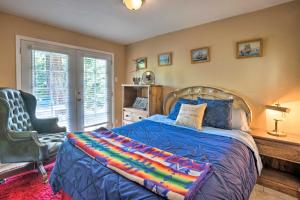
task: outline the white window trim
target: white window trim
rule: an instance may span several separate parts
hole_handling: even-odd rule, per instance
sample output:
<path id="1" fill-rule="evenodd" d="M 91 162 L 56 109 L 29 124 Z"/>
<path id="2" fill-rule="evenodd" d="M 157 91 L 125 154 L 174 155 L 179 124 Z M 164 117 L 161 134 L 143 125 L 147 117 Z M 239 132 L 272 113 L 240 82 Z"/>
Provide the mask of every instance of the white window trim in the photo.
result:
<path id="1" fill-rule="evenodd" d="M 86 51 L 97 53 L 103 53 L 112 56 L 112 76 L 111 78 L 113 91 L 112 98 L 112 124 L 113 128 L 115 124 L 116 123 L 115 118 L 115 80 L 117 80 L 114 75 L 115 74 L 114 53 L 99 50 L 87 48 L 79 46 L 72 45 L 56 42 L 40 39 L 30 37 L 21 35 L 16 35 L 16 87 L 19 91 L 21 88 L 22 78 L 21 73 L 22 69 L 21 62 L 21 40 L 26 40 L 26 41 L 43 43 L 48 45 L 52 45 L 69 48 L 77 50 L 81 50 Z"/>

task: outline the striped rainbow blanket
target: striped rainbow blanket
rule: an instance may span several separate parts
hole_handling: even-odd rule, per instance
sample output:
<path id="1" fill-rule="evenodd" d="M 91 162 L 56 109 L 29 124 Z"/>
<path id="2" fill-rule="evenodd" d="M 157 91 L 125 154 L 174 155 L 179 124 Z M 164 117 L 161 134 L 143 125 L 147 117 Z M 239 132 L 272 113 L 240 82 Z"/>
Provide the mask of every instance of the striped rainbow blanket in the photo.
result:
<path id="1" fill-rule="evenodd" d="M 198 162 L 190 159 L 178 156 L 144 144 L 124 136 L 119 135 L 103 128 L 96 131 L 90 132 L 72 132 L 67 135 L 68 141 L 106 167 L 116 172 L 130 180 L 135 182 L 143 186 L 161 196 L 168 199 L 188 200 L 193 199 L 199 189 L 203 184 L 210 173 L 211 164 Z"/>

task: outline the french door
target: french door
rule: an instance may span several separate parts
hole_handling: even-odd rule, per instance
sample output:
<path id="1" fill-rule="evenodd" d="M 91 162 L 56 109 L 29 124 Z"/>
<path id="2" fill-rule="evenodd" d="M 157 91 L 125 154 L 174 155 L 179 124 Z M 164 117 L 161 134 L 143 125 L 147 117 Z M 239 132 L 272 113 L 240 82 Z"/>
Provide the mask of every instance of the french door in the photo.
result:
<path id="1" fill-rule="evenodd" d="M 84 128 L 84 130 L 92 130 L 101 126 L 112 127 L 112 93 L 113 95 L 112 86 L 112 78 L 111 56 L 107 55 L 101 55 L 89 52 L 80 51 L 77 56 L 79 60 L 80 66 L 77 97 L 78 118 L 77 119 L 79 126 Z"/>
<path id="2" fill-rule="evenodd" d="M 37 98 L 37 109 L 36 113 L 38 118 L 59 117 L 59 125 L 67 127 L 68 131 L 75 130 L 90 130 L 95 129 L 101 126 L 112 127 L 112 73 L 112 56 L 109 54 L 91 52 L 70 48 L 29 41 L 21 40 L 21 89 L 31 93 Z"/>

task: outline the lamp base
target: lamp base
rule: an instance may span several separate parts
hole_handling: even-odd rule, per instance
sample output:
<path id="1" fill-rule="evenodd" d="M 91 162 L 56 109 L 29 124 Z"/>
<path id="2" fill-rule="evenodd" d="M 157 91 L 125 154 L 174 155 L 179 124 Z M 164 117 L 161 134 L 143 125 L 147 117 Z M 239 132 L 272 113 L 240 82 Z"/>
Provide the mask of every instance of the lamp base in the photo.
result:
<path id="1" fill-rule="evenodd" d="M 277 131 L 268 131 L 267 133 L 271 135 L 279 137 L 283 137 L 287 136 L 287 134 L 283 132 Z"/>

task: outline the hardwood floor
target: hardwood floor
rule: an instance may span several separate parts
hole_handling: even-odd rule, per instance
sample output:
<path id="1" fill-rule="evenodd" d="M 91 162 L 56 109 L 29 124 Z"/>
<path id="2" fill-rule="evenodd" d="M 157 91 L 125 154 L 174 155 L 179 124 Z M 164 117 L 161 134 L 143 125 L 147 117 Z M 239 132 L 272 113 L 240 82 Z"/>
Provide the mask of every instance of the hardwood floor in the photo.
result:
<path id="1" fill-rule="evenodd" d="M 297 200 L 296 198 L 282 193 L 268 188 L 264 187 L 260 185 L 256 185 L 251 195 L 250 200 Z"/>
<path id="2" fill-rule="evenodd" d="M 8 171 L 12 171 L 10 170 L 21 168 L 29 164 L 27 163 L 17 163 L 15 164 L 0 164 L 0 173 L 4 173 Z"/>
<path id="3" fill-rule="evenodd" d="M 26 171 L 32 170 L 34 166 L 32 163 L 17 163 L 13 164 L 0 164 L 0 180 L 4 179 L 8 177 L 13 176 L 17 174 L 22 173 Z"/>

